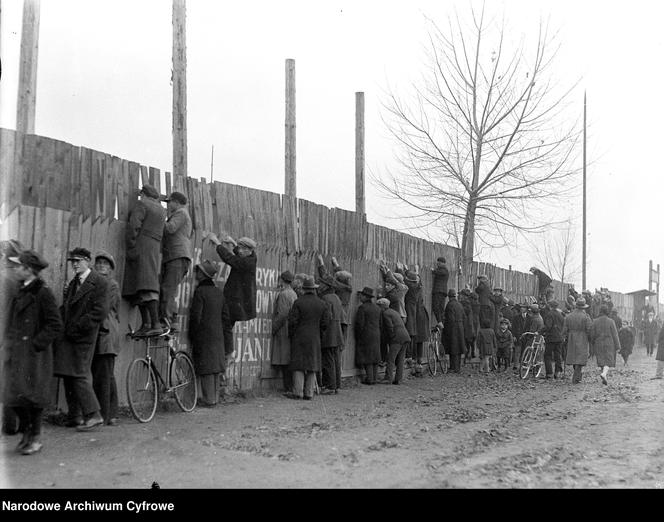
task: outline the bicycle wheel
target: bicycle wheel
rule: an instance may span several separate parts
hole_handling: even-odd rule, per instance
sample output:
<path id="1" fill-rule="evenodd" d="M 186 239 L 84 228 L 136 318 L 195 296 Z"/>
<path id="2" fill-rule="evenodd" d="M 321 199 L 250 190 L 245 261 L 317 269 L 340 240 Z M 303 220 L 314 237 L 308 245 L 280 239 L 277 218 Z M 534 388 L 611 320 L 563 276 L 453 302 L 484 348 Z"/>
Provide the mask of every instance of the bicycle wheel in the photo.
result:
<path id="1" fill-rule="evenodd" d="M 543 351 L 542 349 L 538 349 L 534 356 L 533 370 L 533 374 L 535 378 L 539 378 L 542 374 L 544 370 Z"/>
<path id="2" fill-rule="evenodd" d="M 171 390 L 174 392 L 175 399 L 179 407 L 186 412 L 190 412 L 195 408 L 197 400 L 197 383 L 193 364 L 189 356 L 183 351 L 177 351 L 174 355 L 171 361 L 169 370 Z"/>
<path id="3" fill-rule="evenodd" d="M 521 379 L 525 379 L 530 371 L 532 362 L 533 350 L 532 345 L 525 348 L 522 356 L 522 360 L 520 366 L 519 372 Z"/>
<path id="4" fill-rule="evenodd" d="M 438 361 L 437 352 L 437 335 L 434 333 L 432 333 L 427 347 L 427 355 L 426 353 L 427 360 L 428 370 L 431 376 L 435 376 L 437 372 L 437 359 Z"/>
<path id="5" fill-rule="evenodd" d="M 154 416 L 156 411 L 158 400 L 158 391 L 156 378 L 149 362 L 144 359 L 135 359 L 127 369 L 126 386 L 127 398 L 129 407 L 132 414 L 139 422 L 145 423 L 150 421 Z"/>

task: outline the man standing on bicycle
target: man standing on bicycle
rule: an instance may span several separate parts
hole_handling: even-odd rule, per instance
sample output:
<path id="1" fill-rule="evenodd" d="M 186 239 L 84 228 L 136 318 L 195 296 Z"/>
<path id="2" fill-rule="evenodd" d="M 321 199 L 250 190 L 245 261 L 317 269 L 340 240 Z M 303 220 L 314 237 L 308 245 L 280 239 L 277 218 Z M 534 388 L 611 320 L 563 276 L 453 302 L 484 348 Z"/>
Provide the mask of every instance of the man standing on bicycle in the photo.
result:
<path id="1" fill-rule="evenodd" d="M 560 309 L 558 301 L 552 300 L 547 305 L 549 310 L 544 319 L 544 325 L 540 328 L 539 333 L 543 335 L 545 340 L 545 347 L 544 360 L 547 380 L 552 378 L 558 379 L 563 377 L 562 358 L 562 331 L 564 323 L 564 318 Z M 554 371 L 554 361 L 555 363 L 555 374 Z"/>

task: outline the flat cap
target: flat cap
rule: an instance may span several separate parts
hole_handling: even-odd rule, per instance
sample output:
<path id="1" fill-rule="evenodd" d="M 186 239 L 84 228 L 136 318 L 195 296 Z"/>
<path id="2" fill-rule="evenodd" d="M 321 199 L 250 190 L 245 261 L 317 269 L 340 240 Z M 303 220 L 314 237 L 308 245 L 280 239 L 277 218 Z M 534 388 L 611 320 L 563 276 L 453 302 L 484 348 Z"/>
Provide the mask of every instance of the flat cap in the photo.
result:
<path id="1" fill-rule="evenodd" d="M 294 275 L 288 269 L 280 274 L 280 278 L 287 283 L 292 283 L 294 279 Z"/>
<path id="2" fill-rule="evenodd" d="M 70 251 L 68 255 L 68 260 L 84 259 L 91 260 L 92 258 L 91 253 L 87 248 L 77 247 Z"/>
<path id="3" fill-rule="evenodd" d="M 141 192 L 149 197 L 156 199 L 160 199 L 160 195 L 159 193 L 155 187 L 151 185 L 143 185 Z"/>
<path id="4" fill-rule="evenodd" d="M 175 191 L 177 192 L 172 192 L 169 197 L 164 200 L 166 201 L 170 201 L 172 200 L 183 205 L 187 205 L 187 199 L 185 195 L 180 192 Z"/>
<path id="5" fill-rule="evenodd" d="M 33 250 L 26 250 L 21 252 L 18 256 L 9 257 L 8 259 L 12 262 L 26 266 L 39 271 L 49 266 L 49 263 L 43 259 L 43 258 L 40 254 Z"/>
<path id="6" fill-rule="evenodd" d="M 115 261 L 114 257 L 108 252 L 103 250 L 100 250 L 95 253 L 95 262 L 99 259 L 106 259 L 110 264 L 112 269 L 115 269 L 116 264 Z"/>
<path id="7" fill-rule="evenodd" d="M 257 245 L 255 241 L 252 239 L 248 237 L 242 237 L 236 241 L 238 245 L 242 245 L 253 250 L 255 249 Z"/>
<path id="8" fill-rule="evenodd" d="M 219 269 L 218 265 L 214 262 L 209 260 L 203 260 L 202 262 L 196 265 L 196 268 L 202 272 L 206 276 L 211 279 L 213 279 L 217 273 Z"/>

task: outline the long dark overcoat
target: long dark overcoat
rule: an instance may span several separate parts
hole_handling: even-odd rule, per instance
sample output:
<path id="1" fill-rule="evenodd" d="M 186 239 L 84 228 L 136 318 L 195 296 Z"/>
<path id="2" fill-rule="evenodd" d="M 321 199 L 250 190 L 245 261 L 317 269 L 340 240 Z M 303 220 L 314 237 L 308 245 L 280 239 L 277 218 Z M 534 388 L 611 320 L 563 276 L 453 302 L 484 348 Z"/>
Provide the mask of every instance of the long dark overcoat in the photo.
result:
<path id="1" fill-rule="evenodd" d="M 443 326 L 443 343 L 445 348 L 445 352 L 451 355 L 465 354 L 467 350 L 465 341 L 464 330 L 464 321 L 465 313 L 463 307 L 456 298 L 450 298 L 445 310 Z"/>
<path id="2" fill-rule="evenodd" d="M 11 302 L 3 343 L 5 348 L 4 405 L 12 407 L 30 406 L 46 408 L 52 402 L 51 383 L 53 372 L 53 359 L 52 342 L 61 334 L 63 326 L 59 311 L 53 294 L 43 280 L 37 278 L 26 286 L 22 286 Z"/>
<path id="3" fill-rule="evenodd" d="M 458 299 L 464 310 L 465 315 L 464 320 L 464 337 L 467 342 L 475 339 L 475 334 L 473 313 L 471 300 L 469 296 L 465 296 L 461 295 Z"/>
<path id="4" fill-rule="evenodd" d="M 423 288 L 420 281 L 416 282 L 404 281 L 408 289 L 404 297 L 404 301 L 406 313 L 406 328 L 414 342 L 423 342 L 427 340 L 429 336 L 429 315 L 424 305 L 423 292 Z"/>
<path id="5" fill-rule="evenodd" d="M 257 258 L 255 252 L 245 257 L 237 256 L 237 249 L 230 251 L 225 245 L 221 244 L 215 249 L 222 260 L 231 267 L 230 273 L 224 287 L 223 291 L 229 309 L 231 321 L 246 321 L 256 317 L 256 276 Z"/>
<path id="6" fill-rule="evenodd" d="M 646 319 L 643 324 L 644 332 L 644 342 L 647 346 L 656 344 L 658 328 L 656 320 L 649 321 Z"/>
<path id="7" fill-rule="evenodd" d="M 189 336 L 192 346 L 192 353 L 195 371 L 199 375 L 207 375 L 223 373 L 226 368 L 226 353 L 232 353 L 232 339 L 224 339 L 224 326 L 230 321 L 228 308 L 223 293 L 211 279 L 204 279 L 198 285 L 194 292 L 189 315 Z M 226 348 L 226 342 L 231 343 L 230 347 Z"/>
<path id="8" fill-rule="evenodd" d="M 361 304 L 357 309 L 354 322 L 355 342 L 355 364 L 359 366 L 379 363 L 381 359 L 380 348 L 381 324 L 381 310 L 379 306 L 374 303 L 369 301 Z"/>
<path id="9" fill-rule="evenodd" d="M 662 328 L 659 335 L 658 342 L 658 346 L 656 354 L 656 360 L 659 361 L 664 361 L 664 328 Z"/>
<path id="10" fill-rule="evenodd" d="M 276 296 L 273 307 L 272 326 L 272 340 L 271 365 L 288 365 L 290 361 L 290 340 L 288 326 L 288 315 L 298 295 L 290 286 L 279 291 Z"/>
<path id="11" fill-rule="evenodd" d="M 295 301 L 289 315 L 288 321 L 289 335 L 291 335 L 291 355 L 289 368 L 294 371 L 321 371 L 321 336 L 328 322 L 328 305 L 316 295 L 311 293 L 305 293 Z"/>
<path id="12" fill-rule="evenodd" d="M 65 377 L 91 377 L 91 364 L 95 349 L 100 324 L 108 314 L 109 306 L 108 283 L 105 277 L 92 270 L 84 282 L 72 296 L 72 282 L 68 285 L 63 298 L 63 304 L 60 309 L 64 324 L 64 335 L 55 342 L 54 359 L 54 375 Z"/>
<path id="13" fill-rule="evenodd" d="M 120 350 L 120 320 L 119 316 L 120 296 L 120 289 L 117 281 L 110 276 L 106 278 L 108 282 L 109 310 L 107 317 L 101 323 L 97 340 L 96 353 L 104 355 L 107 354 L 118 355 Z"/>
<path id="14" fill-rule="evenodd" d="M 573 365 L 586 365 L 589 355 L 589 338 L 592 325 L 592 318 L 581 309 L 577 309 L 565 317 L 564 322 L 562 336 L 567 339 L 567 347 L 566 364 Z"/>
<path id="15" fill-rule="evenodd" d="M 494 306 L 491 300 L 491 289 L 487 281 L 480 281 L 474 292 L 478 295 L 479 307 L 479 324 L 480 328 L 483 327 L 483 324 L 487 324 L 493 328 L 494 318 Z"/>
<path id="16" fill-rule="evenodd" d="M 125 238 L 127 250 L 122 291 L 122 296 L 128 298 L 134 296 L 140 291 L 150 291 L 159 292 L 160 288 L 159 276 L 161 267 L 161 244 L 166 218 L 166 211 L 157 200 L 143 196 L 136 204 L 131 213 L 126 227 Z"/>
<path id="17" fill-rule="evenodd" d="M 624 326 L 619 330 L 618 335 L 621 348 L 620 352 L 622 356 L 626 356 L 631 354 L 633 350 L 635 339 L 634 334 L 628 326 Z"/>
<path id="18" fill-rule="evenodd" d="M 389 308 L 381 312 L 381 327 L 385 340 L 389 345 L 402 344 L 410 341 L 410 337 L 404 323 L 403 319 L 397 311 L 391 308 Z"/>
<path id="19" fill-rule="evenodd" d="M 321 348 L 343 347 L 345 343 L 343 332 L 341 325 L 345 315 L 343 309 L 341 301 L 338 295 L 332 292 L 328 292 L 320 298 L 328 305 L 327 323 L 322 338 Z"/>
<path id="20" fill-rule="evenodd" d="M 599 367 L 607 366 L 611 367 L 615 367 L 616 359 L 616 353 L 620 351 L 620 344 L 615 323 L 613 319 L 601 314 L 599 318 L 594 319 L 591 327 L 590 338 L 593 345 L 593 350 Z"/>

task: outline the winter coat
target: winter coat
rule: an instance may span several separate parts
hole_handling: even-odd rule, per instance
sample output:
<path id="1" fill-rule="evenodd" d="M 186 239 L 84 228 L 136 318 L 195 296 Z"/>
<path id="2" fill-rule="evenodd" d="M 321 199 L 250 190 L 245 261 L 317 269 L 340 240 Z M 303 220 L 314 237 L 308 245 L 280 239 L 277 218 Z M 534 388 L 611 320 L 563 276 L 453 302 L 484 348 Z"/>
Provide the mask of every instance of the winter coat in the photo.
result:
<path id="1" fill-rule="evenodd" d="M 120 349 L 120 320 L 119 316 L 120 296 L 120 290 L 119 285 L 115 279 L 110 276 L 107 277 L 108 287 L 109 311 L 107 316 L 102 322 L 99 329 L 96 346 L 95 354 L 106 355 L 108 354 L 118 356 Z"/>
<path id="2" fill-rule="evenodd" d="M 577 309 L 565 317 L 563 327 L 562 336 L 567 339 L 567 347 L 566 364 L 573 365 L 586 365 L 589 355 L 589 340 L 592 324 L 592 320 L 588 314 L 582 309 Z"/>
<path id="3" fill-rule="evenodd" d="M 496 355 L 497 351 L 497 344 L 496 335 L 495 331 L 491 328 L 480 328 L 477 339 L 477 346 L 479 351 L 480 357 L 483 357 Z"/>
<path id="4" fill-rule="evenodd" d="M 646 346 L 653 346 L 656 342 L 658 330 L 657 322 L 654 319 L 651 321 L 646 320 L 644 323 L 644 342 Z"/>
<path id="5" fill-rule="evenodd" d="M 502 317 L 507 319 L 510 323 L 510 329 L 514 319 L 515 313 L 512 307 L 508 305 L 504 305 L 501 309 L 500 312 Z"/>
<path id="6" fill-rule="evenodd" d="M 456 298 L 451 297 L 445 309 L 443 325 L 443 343 L 446 353 L 452 355 L 465 354 L 467 350 L 464 334 L 464 321 L 465 313 L 463 307 Z"/>
<path id="7" fill-rule="evenodd" d="M 399 282 L 389 270 L 384 276 L 384 281 L 390 283 L 395 286 L 393 289 L 385 293 L 385 297 L 390 301 L 390 308 L 391 308 L 397 311 L 404 321 L 407 319 L 407 315 L 405 307 L 405 296 L 408 291 L 408 287 L 404 284 Z"/>
<path id="8" fill-rule="evenodd" d="M 527 315 L 525 323 L 525 332 L 539 332 L 544 326 L 544 322 L 542 316 L 538 313 L 532 313 Z"/>
<path id="9" fill-rule="evenodd" d="M 294 371 L 312 371 L 316 372 L 321 370 L 321 338 L 329 321 L 328 304 L 313 293 L 305 293 L 295 301 L 289 313 L 288 322 L 288 330 L 291 337 L 291 356 L 289 368 Z"/>
<path id="10" fill-rule="evenodd" d="M 439 268 L 432 269 L 433 280 L 433 284 L 432 293 L 443 293 L 447 296 L 448 288 L 449 271 L 447 267 L 443 267 Z"/>
<path id="11" fill-rule="evenodd" d="M 422 286 L 421 282 L 415 282 L 405 281 L 408 290 L 404 297 L 406 313 L 406 327 L 413 341 L 418 342 L 425 342 L 429 336 L 429 318 L 428 313 L 424 305 L 424 301 L 422 293 Z"/>
<path id="12" fill-rule="evenodd" d="M 381 326 L 385 340 L 390 345 L 399 344 L 403 344 L 410 341 L 410 336 L 406 328 L 403 320 L 399 313 L 391 308 L 389 308 L 381 312 Z"/>
<path id="13" fill-rule="evenodd" d="M 593 345 L 593 350 L 599 367 L 607 366 L 611 367 L 615 367 L 616 359 L 616 353 L 620 351 L 620 344 L 616 328 L 615 323 L 612 319 L 605 315 L 602 315 L 594 320 L 591 327 L 590 338 Z"/>
<path id="14" fill-rule="evenodd" d="M 521 313 L 515 313 L 513 317 L 511 330 L 518 343 L 521 338 L 522 334 L 528 330 L 525 329 L 527 317 L 527 314 L 525 318 Z"/>
<path id="15" fill-rule="evenodd" d="M 659 361 L 664 361 L 664 329 L 663 327 L 660 331 L 658 341 L 658 348 L 656 354 L 656 360 Z"/>
<path id="16" fill-rule="evenodd" d="M 550 310 L 544 319 L 544 325 L 539 329 L 539 333 L 543 335 L 547 343 L 559 343 L 563 341 L 562 332 L 564 322 L 564 318 L 561 312 L 557 310 Z"/>
<path id="17" fill-rule="evenodd" d="M 224 332 L 224 326 L 230 323 L 229 310 L 222 291 L 215 284 L 212 279 L 204 279 L 199 283 L 194 292 L 189 313 L 189 327 L 188 332 L 191 343 L 194 368 L 197 375 L 208 375 L 224 373 L 226 369 L 226 354 L 233 352 L 232 335 Z"/>
<path id="18" fill-rule="evenodd" d="M 381 359 L 380 348 L 381 318 L 381 310 L 379 306 L 369 301 L 361 304 L 357 309 L 354 322 L 355 342 L 355 365 L 360 366 L 379 363 Z"/>
<path id="19" fill-rule="evenodd" d="M 192 259 L 191 243 L 192 227 L 192 220 L 185 206 L 176 210 L 169 216 L 164 225 L 162 246 L 163 262 L 164 263 L 181 258 Z"/>
<path id="20" fill-rule="evenodd" d="M 492 305 L 490 297 L 492 293 L 489 283 L 486 281 L 480 281 L 474 292 L 478 295 L 479 304 L 482 306 Z"/>
<path id="21" fill-rule="evenodd" d="M 462 295 L 458 300 L 462 306 L 464 310 L 464 337 L 466 341 L 474 340 L 476 336 L 473 324 L 474 319 L 473 314 L 472 306 L 470 298 Z"/>
<path id="22" fill-rule="evenodd" d="M 503 332 L 500 328 L 496 333 L 496 342 L 497 350 L 496 355 L 500 358 L 509 358 L 511 354 L 514 343 L 514 337 L 509 329 L 508 329 Z"/>
<path id="23" fill-rule="evenodd" d="M 72 290 L 72 279 L 64 293 L 63 303 L 60 309 L 64 324 L 64 336 L 56 341 L 54 352 L 54 375 L 64 377 L 91 377 L 91 364 L 96 345 L 96 341 L 100 325 L 107 316 L 109 311 L 109 302 L 108 283 L 106 278 L 92 269 L 85 281 L 74 294 Z"/>
<path id="24" fill-rule="evenodd" d="M 143 196 L 136 204 L 130 215 L 126 228 L 125 238 L 127 250 L 122 291 L 122 296 L 128 298 L 134 296 L 140 291 L 150 291 L 159 292 L 160 288 L 159 276 L 161 265 L 161 244 L 166 216 L 166 211 L 157 200 Z"/>
<path id="25" fill-rule="evenodd" d="M 334 293 L 338 295 L 342 305 L 343 312 L 343 316 L 341 320 L 341 325 L 346 325 L 350 324 L 349 317 L 350 301 L 352 293 L 352 285 L 342 281 L 331 275 L 324 265 L 318 265 L 318 271 L 320 279 L 333 289 Z M 341 271 L 341 267 L 334 267 L 334 273 Z"/>
<path id="26" fill-rule="evenodd" d="M 552 278 L 550 276 L 538 269 L 534 269 L 533 274 L 537 277 L 538 283 L 538 294 L 540 295 L 544 294 L 549 286 L 552 282 Z"/>
<path id="27" fill-rule="evenodd" d="M 631 331 L 629 327 L 622 327 L 618 333 L 619 342 L 620 342 L 621 349 L 620 351 L 621 355 L 629 355 L 632 353 L 635 340 L 633 332 Z"/>
<path id="28" fill-rule="evenodd" d="M 240 321 L 246 321 L 256 317 L 256 276 L 257 258 L 255 252 L 245 257 L 237 256 L 237 249 L 229 250 L 223 243 L 215 249 L 222 260 L 231 267 L 230 273 L 224 285 L 223 292 L 229 309 L 231 322 Z"/>
<path id="29" fill-rule="evenodd" d="M 430 334 L 430 319 L 429 314 L 424 304 L 423 298 L 418 301 L 417 314 L 417 332 L 415 336 L 412 340 L 417 343 L 422 342 L 428 341 Z"/>
<path id="30" fill-rule="evenodd" d="M 496 332 L 499 328 L 499 322 L 501 317 L 501 313 L 500 311 L 502 307 L 504 301 L 502 296 L 491 295 L 489 298 L 493 306 L 493 327 Z"/>
<path id="31" fill-rule="evenodd" d="M 51 389 L 53 370 L 53 360 L 52 343 L 62 332 L 63 326 L 59 311 L 52 292 L 42 279 L 38 278 L 20 288 L 13 298 L 9 310 L 3 342 L 5 351 L 3 404 L 12 407 L 28 406 L 45 408 L 51 404 L 53 399 Z"/>
<path id="32" fill-rule="evenodd" d="M 322 339 L 322 348 L 344 347 L 345 341 L 341 324 L 344 314 L 340 298 L 336 293 L 328 292 L 320 298 L 327 304 L 328 308 L 327 322 Z"/>
<path id="33" fill-rule="evenodd" d="M 288 314 L 298 296 L 291 287 L 286 287 L 279 291 L 276 296 L 273 307 L 272 326 L 272 342 L 271 365 L 288 365 L 290 361 L 290 341 L 288 327 Z"/>
<path id="34" fill-rule="evenodd" d="M 470 300 L 472 311 L 472 317 L 473 323 L 472 321 L 474 336 L 472 337 L 476 337 L 478 331 L 480 326 L 480 309 L 479 298 L 476 292 L 472 291 L 470 295 Z"/>

